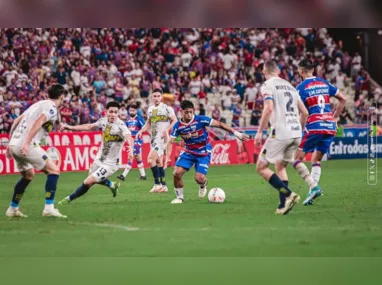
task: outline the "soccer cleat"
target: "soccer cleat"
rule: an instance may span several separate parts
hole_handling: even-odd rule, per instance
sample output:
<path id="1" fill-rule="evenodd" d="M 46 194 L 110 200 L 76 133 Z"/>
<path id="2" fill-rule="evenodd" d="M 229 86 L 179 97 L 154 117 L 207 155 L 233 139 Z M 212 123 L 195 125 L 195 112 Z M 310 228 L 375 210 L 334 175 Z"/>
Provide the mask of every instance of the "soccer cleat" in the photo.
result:
<path id="1" fill-rule="evenodd" d="M 199 198 L 201 199 L 205 197 L 207 193 L 207 187 L 199 187 Z"/>
<path id="2" fill-rule="evenodd" d="M 314 200 L 323 194 L 319 186 L 317 186 L 313 188 L 309 191 L 307 198 L 303 201 L 303 205 L 307 206 L 308 205 L 312 205 Z"/>
<path id="3" fill-rule="evenodd" d="M 62 205 L 71 203 L 71 201 L 68 195 L 67 197 L 66 197 L 60 201 L 59 200 L 58 205 Z"/>
<path id="4" fill-rule="evenodd" d="M 150 193 L 158 193 L 163 192 L 162 187 L 162 185 L 158 184 L 159 185 L 154 185 L 152 189 L 151 188 Z"/>
<path id="5" fill-rule="evenodd" d="M 145 176 L 140 176 L 140 180 L 147 180 L 147 177 Z"/>
<path id="6" fill-rule="evenodd" d="M 122 174 L 118 176 L 117 179 L 119 179 L 123 181 L 125 181 L 125 178 Z"/>
<path id="7" fill-rule="evenodd" d="M 58 209 L 54 208 L 49 208 L 51 209 L 44 209 L 42 215 L 42 216 L 47 217 L 53 217 L 62 218 L 66 218 L 68 217 L 60 213 Z"/>
<path id="8" fill-rule="evenodd" d="M 185 201 L 183 200 L 185 199 L 177 198 L 173 200 L 172 199 L 171 204 L 181 204 Z"/>
<path id="9" fill-rule="evenodd" d="M 118 191 L 120 187 L 120 183 L 121 182 L 118 181 L 114 182 L 114 187 L 109 189 L 111 190 L 111 191 L 113 195 L 113 197 L 116 197 L 118 193 Z"/>
<path id="10" fill-rule="evenodd" d="M 23 214 L 18 208 L 9 207 L 6 212 L 6 216 L 9 217 L 16 217 L 27 218 L 28 216 Z"/>
<path id="11" fill-rule="evenodd" d="M 279 215 L 285 215 L 289 213 L 291 211 L 295 204 L 299 203 L 300 199 L 300 198 L 296 193 L 292 192 L 289 197 L 286 198 L 284 207 L 276 209 L 276 214 Z"/>
<path id="12" fill-rule="evenodd" d="M 167 193 L 168 192 L 168 188 L 167 185 L 162 185 L 162 190 L 159 192 L 163 193 Z"/>

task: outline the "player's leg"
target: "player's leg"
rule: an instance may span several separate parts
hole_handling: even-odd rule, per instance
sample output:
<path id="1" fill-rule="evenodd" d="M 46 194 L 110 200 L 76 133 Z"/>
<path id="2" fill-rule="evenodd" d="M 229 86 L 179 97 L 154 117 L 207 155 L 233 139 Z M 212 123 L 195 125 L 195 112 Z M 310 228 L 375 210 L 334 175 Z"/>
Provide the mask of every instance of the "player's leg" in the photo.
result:
<path id="1" fill-rule="evenodd" d="M 111 167 L 113 166 L 106 165 L 100 162 L 96 161 L 92 164 L 92 165 L 89 170 L 89 176 L 94 173 L 96 173 L 97 177 L 100 177 L 100 179 L 96 179 L 96 184 L 98 184 L 106 187 L 110 190 L 113 195 L 113 197 L 116 197 L 120 186 L 120 182 L 116 181 L 112 181 L 108 179 L 108 178 L 118 170 L 117 166 Z"/>
<path id="2" fill-rule="evenodd" d="M 182 152 L 181 153 L 175 164 L 174 173 L 173 172 L 174 180 L 174 190 L 176 195 L 176 199 L 175 199 L 170 203 L 175 204 L 179 204 L 184 202 L 184 188 L 183 175 L 193 166 L 194 162 L 188 153 Z"/>
<path id="3" fill-rule="evenodd" d="M 312 161 L 312 168 L 311 172 L 313 178 L 316 183 L 319 183 L 321 174 L 321 162 L 325 154 L 328 153 L 330 146 L 334 139 L 334 136 L 330 135 L 323 135 L 322 138 L 317 145 L 315 150 L 312 156 L 311 163 Z"/>
<path id="4" fill-rule="evenodd" d="M 275 170 L 277 175 L 284 184 L 288 187 L 289 187 L 289 182 L 286 169 L 287 163 L 288 162 L 282 161 L 276 161 L 275 164 Z M 279 198 L 280 202 L 278 208 L 279 209 L 280 209 L 284 208 L 285 204 L 286 197 L 283 193 L 279 192 Z"/>
<path id="5" fill-rule="evenodd" d="M 165 171 L 163 165 L 163 157 L 164 157 L 163 155 L 159 157 L 158 156 L 157 165 L 159 169 L 160 177 L 160 181 L 162 189 L 161 192 L 168 192 L 168 189 L 166 183 L 165 175 Z"/>
<path id="6" fill-rule="evenodd" d="M 277 174 L 272 171 L 269 167 L 269 163 L 274 163 L 281 158 L 284 152 L 285 148 L 285 144 L 281 141 L 275 139 L 269 138 L 264 145 L 261 151 L 261 154 L 257 162 L 256 167 L 257 172 L 273 187 L 280 193 L 285 196 L 285 204 L 283 208 L 276 210 L 276 214 L 285 215 L 292 209 L 295 204 L 299 202 L 300 198 L 297 194 L 291 191 L 288 186 L 285 185 Z M 282 202 L 280 200 L 280 205 Z"/>
<path id="7" fill-rule="evenodd" d="M 304 205 L 312 205 L 314 198 L 318 197 L 321 193 L 320 187 L 318 185 L 313 179 L 312 176 L 307 167 L 303 162 L 303 160 L 306 154 L 314 151 L 315 145 L 320 138 L 316 135 L 311 135 L 305 134 L 298 148 L 295 153 L 294 158 L 293 166 L 302 179 L 308 184 L 309 188 L 309 192 L 307 198 L 303 202 Z M 312 196 L 312 190 L 315 193 Z"/>
<path id="8" fill-rule="evenodd" d="M 160 173 L 159 168 L 157 165 L 157 161 L 159 157 L 157 152 L 158 151 L 153 148 L 152 148 L 149 153 L 148 158 L 148 163 L 152 171 L 153 176 L 154 180 L 154 185 L 152 189 L 149 191 L 152 193 L 156 193 L 162 190 L 161 184 L 160 181 Z"/>
<path id="9" fill-rule="evenodd" d="M 139 153 L 135 155 L 135 157 L 140 174 L 140 180 L 147 180 L 147 179 L 144 166 L 142 159 L 141 150 Z"/>
<path id="10" fill-rule="evenodd" d="M 125 179 L 128 174 L 132 168 L 133 162 L 133 160 L 128 160 L 127 165 L 125 168 L 124 172 L 120 175 L 117 178 L 123 181 L 125 181 Z"/>
<path id="11" fill-rule="evenodd" d="M 207 192 L 207 187 L 208 181 L 206 176 L 208 172 L 209 167 L 211 158 L 211 153 L 206 156 L 195 157 L 195 171 L 196 169 L 195 176 L 195 180 L 199 185 L 199 198 L 203 198 L 206 196 Z"/>

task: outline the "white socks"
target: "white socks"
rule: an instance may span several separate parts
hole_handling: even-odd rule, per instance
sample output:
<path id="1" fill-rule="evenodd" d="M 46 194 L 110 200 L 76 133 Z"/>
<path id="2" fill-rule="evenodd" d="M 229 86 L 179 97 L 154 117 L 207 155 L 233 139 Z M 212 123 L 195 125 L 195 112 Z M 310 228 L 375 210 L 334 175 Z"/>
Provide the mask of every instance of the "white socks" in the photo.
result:
<path id="1" fill-rule="evenodd" d="M 146 176 L 144 166 L 142 162 L 138 164 L 139 171 L 141 176 Z"/>
<path id="2" fill-rule="evenodd" d="M 53 210 L 54 208 L 54 204 L 45 204 L 45 209 L 48 210 Z"/>
<path id="3" fill-rule="evenodd" d="M 128 164 L 125 169 L 122 175 L 123 175 L 125 178 L 131 169 L 132 167 L 133 166 Z"/>
<path id="4" fill-rule="evenodd" d="M 310 190 L 311 189 L 317 186 L 317 184 L 312 177 L 312 175 L 310 175 L 309 171 L 305 164 L 300 161 L 297 160 L 293 165 L 294 167 L 298 173 L 305 181 L 309 186 Z"/>
<path id="5" fill-rule="evenodd" d="M 184 195 L 183 193 L 184 189 L 182 188 L 175 188 L 175 193 L 177 198 L 184 200 Z"/>
<path id="6" fill-rule="evenodd" d="M 316 164 L 312 164 L 312 169 L 311 174 L 314 181 L 318 184 L 320 179 L 321 173 L 321 164 L 319 163 L 314 163 Z"/>

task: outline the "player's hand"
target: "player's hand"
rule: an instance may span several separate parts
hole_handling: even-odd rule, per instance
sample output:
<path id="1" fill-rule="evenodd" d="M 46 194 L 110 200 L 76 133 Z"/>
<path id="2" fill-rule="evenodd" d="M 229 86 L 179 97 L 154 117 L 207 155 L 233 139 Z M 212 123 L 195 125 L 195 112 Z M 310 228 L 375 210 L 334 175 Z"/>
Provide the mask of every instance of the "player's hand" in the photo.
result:
<path id="1" fill-rule="evenodd" d="M 27 156 L 29 153 L 29 145 L 27 144 L 23 144 L 20 151 L 21 151 L 21 153 L 25 156 Z"/>
<path id="2" fill-rule="evenodd" d="M 5 154 L 8 159 L 11 159 L 12 157 L 12 155 L 9 148 L 9 144 L 6 148 L 6 153 Z"/>
<path id="3" fill-rule="evenodd" d="M 243 132 L 241 140 L 244 141 L 248 141 L 250 139 L 249 135 L 248 135 L 244 133 Z"/>
<path id="4" fill-rule="evenodd" d="M 260 146 L 262 143 L 262 134 L 259 132 L 257 132 L 255 136 L 255 144 L 256 146 Z"/>
<path id="5" fill-rule="evenodd" d="M 164 169 L 165 169 L 169 166 L 171 162 L 171 158 L 167 156 L 166 156 L 164 164 Z"/>
<path id="6" fill-rule="evenodd" d="M 60 126 L 60 131 L 63 132 L 65 130 L 69 130 L 70 129 L 68 125 L 65 123 Z"/>
<path id="7" fill-rule="evenodd" d="M 141 139 L 142 134 L 140 130 L 136 135 L 136 138 Z"/>

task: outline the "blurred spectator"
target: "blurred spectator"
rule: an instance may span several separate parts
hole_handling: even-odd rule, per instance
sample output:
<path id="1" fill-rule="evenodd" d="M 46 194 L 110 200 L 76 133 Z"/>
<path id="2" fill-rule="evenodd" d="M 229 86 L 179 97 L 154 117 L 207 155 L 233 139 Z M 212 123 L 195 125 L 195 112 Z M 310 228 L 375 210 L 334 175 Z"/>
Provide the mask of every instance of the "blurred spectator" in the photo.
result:
<path id="1" fill-rule="evenodd" d="M 252 111 L 250 124 L 253 126 L 257 126 L 259 125 L 260 117 L 261 119 L 262 109 L 263 108 L 262 104 L 257 104 Z"/>
<path id="2" fill-rule="evenodd" d="M 83 102 L 81 107 L 79 116 L 80 120 L 80 124 L 86 124 L 90 123 L 90 111 L 89 106 L 87 102 Z"/>
<path id="3" fill-rule="evenodd" d="M 215 104 L 215 106 L 213 110 L 212 109 L 212 114 L 211 116 L 214 120 L 219 121 L 220 121 L 221 117 L 221 112 L 219 108 L 220 107 L 219 104 Z"/>

